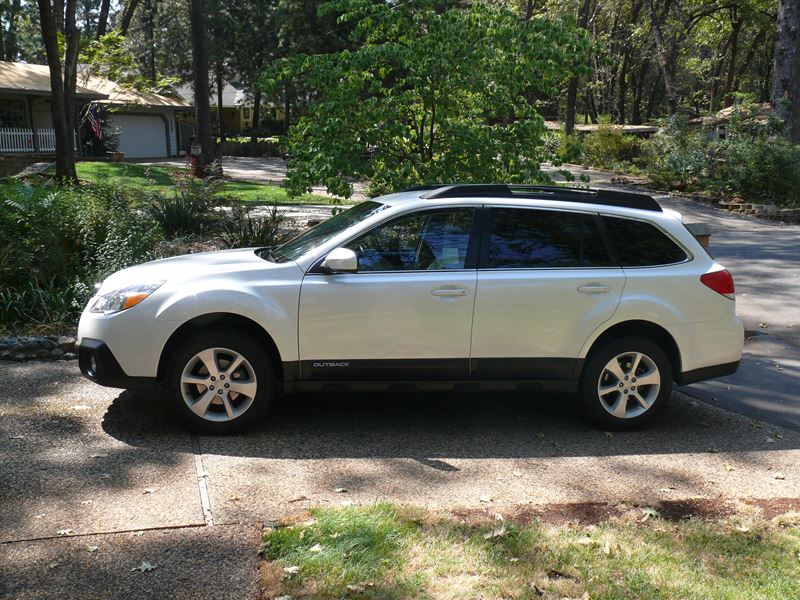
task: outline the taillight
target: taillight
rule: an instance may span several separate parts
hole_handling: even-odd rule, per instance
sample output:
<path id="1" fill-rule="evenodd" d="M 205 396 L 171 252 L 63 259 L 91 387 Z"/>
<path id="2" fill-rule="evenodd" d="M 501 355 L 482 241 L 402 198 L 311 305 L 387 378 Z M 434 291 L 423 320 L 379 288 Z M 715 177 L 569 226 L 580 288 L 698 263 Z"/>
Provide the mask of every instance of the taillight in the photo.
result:
<path id="1" fill-rule="evenodd" d="M 735 297 L 734 281 L 731 275 L 726 269 L 703 274 L 700 279 L 702 283 L 716 292 L 733 300 Z"/>

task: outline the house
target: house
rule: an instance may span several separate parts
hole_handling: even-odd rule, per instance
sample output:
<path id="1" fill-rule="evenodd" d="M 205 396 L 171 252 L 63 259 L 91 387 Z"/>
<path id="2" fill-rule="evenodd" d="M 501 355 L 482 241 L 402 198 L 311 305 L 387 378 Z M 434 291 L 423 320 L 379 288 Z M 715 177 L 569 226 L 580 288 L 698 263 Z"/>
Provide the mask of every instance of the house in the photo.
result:
<path id="1" fill-rule="evenodd" d="M 253 126 L 253 110 L 254 106 L 252 98 L 245 89 L 237 84 L 225 83 L 223 87 L 223 104 L 222 111 L 224 127 L 227 135 L 238 135 L 251 130 Z M 209 98 L 213 135 L 219 135 L 218 100 L 216 90 L 211 91 Z M 187 83 L 177 88 L 178 94 L 193 103 L 194 92 L 192 83 Z M 194 115 L 187 115 L 186 121 L 193 123 Z"/>
<path id="2" fill-rule="evenodd" d="M 728 126 L 735 113 L 741 108 L 736 105 L 723 108 L 713 115 L 709 115 L 692 119 L 688 122 L 692 125 L 697 126 L 702 126 L 708 128 L 711 139 L 718 140 L 724 140 L 727 136 Z M 771 103 L 761 103 L 756 106 L 753 113 L 747 115 L 746 119 L 748 122 L 761 123 L 766 123 L 773 113 L 773 109 Z"/>
<path id="3" fill-rule="evenodd" d="M 163 157 L 177 155 L 182 144 L 178 124 L 178 114 L 193 107 L 184 100 L 156 94 L 138 92 L 106 79 L 79 74 L 76 95 L 80 122 L 90 104 L 102 107 L 106 121 L 106 130 L 114 133 L 118 143 L 118 150 L 128 158 Z M 55 138 L 51 116 L 50 79 L 48 66 L 44 65 L 0 61 L 0 155 L 51 154 L 55 152 Z M 87 152 L 90 129 L 84 122 L 74 134 L 76 152 L 83 155 Z"/>
<path id="4" fill-rule="evenodd" d="M 251 133 L 254 126 L 254 99 L 251 91 L 236 83 L 225 83 L 223 87 L 223 117 L 226 135 L 233 136 Z M 282 129 L 284 117 L 284 108 L 262 98 L 260 110 L 260 131 L 270 131 L 275 132 L 276 128 Z M 217 90 L 212 89 L 209 98 L 212 126 L 212 130 L 215 135 L 219 135 L 218 104 Z M 193 86 L 190 82 L 178 87 L 178 94 L 182 97 L 193 103 Z M 186 115 L 186 123 L 194 124 L 194 115 Z"/>

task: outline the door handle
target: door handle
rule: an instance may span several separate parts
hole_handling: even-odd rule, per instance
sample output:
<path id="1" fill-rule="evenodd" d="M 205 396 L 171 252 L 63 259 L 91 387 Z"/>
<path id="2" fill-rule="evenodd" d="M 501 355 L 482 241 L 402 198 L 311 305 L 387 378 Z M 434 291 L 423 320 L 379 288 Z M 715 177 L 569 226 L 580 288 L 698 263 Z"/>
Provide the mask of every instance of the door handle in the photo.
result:
<path id="1" fill-rule="evenodd" d="M 468 291 L 462 288 L 442 288 L 438 289 L 431 290 L 431 295 L 439 297 L 446 297 L 463 296 L 467 295 Z"/>
<path id="2" fill-rule="evenodd" d="M 583 293 L 591 294 L 608 293 L 611 289 L 607 286 L 596 284 L 590 284 L 588 285 L 579 286 L 577 289 L 578 292 Z"/>

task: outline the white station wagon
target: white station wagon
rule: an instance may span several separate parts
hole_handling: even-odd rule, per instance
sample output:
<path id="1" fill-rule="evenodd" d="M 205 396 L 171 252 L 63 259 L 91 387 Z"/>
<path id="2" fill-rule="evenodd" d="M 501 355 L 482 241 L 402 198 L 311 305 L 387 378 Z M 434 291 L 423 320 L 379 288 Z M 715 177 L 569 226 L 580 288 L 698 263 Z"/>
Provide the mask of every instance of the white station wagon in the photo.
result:
<path id="1" fill-rule="evenodd" d="M 165 259 L 122 270 L 105 279 L 83 313 L 78 332 L 81 373 L 101 385 L 162 392 L 166 401 L 189 428 L 206 433 L 233 433 L 261 418 L 278 390 L 407 389 L 453 389 L 546 390 L 578 394 L 588 415 L 602 427 L 624 429 L 646 424 L 667 404 L 673 381 L 686 384 L 735 372 L 743 346 L 743 326 L 735 314 L 733 277 L 705 251 L 673 211 L 663 210 L 650 196 L 609 191 L 522 185 L 444 185 L 417 188 L 369 200 L 334 216 L 279 247 L 222 251 Z"/>

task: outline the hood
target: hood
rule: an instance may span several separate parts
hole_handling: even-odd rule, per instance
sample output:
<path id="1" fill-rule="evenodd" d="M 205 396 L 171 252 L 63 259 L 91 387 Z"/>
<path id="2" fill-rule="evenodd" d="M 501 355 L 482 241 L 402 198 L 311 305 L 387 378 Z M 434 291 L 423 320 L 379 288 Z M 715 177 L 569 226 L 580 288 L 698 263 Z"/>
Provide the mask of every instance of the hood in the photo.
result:
<path id="1" fill-rule="evenodd" d="M 247 248 L 182 255 L 149 262 L 119 271 L 106 278 L 98 292 L 99 296 L 135 284 L 145 284 L 161 281 L 175 282 L 220 273 L 229 273 L 256 268 L 265 269 L 281 267 L 282 265 L 265 261 L 256 255 L 257 248 Z"/>

